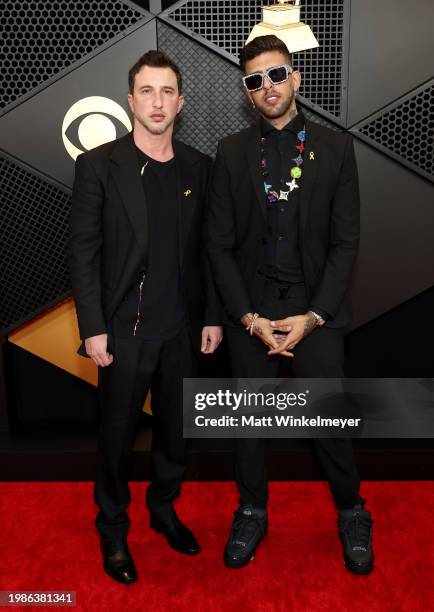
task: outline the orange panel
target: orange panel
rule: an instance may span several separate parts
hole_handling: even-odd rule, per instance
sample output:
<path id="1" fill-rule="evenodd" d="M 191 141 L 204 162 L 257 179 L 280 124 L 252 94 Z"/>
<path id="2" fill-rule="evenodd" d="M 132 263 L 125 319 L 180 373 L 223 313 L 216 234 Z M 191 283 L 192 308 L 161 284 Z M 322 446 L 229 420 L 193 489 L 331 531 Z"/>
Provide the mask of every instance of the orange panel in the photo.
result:
<path id="1" fill-rule="evenodd" d="M 73 299 L 69 299 L 39 316 L 10 334 L 8 340 L 16 345 L 66 371 L 96 386 L 97 382 L 97 367 L 91 359 L 85 358 L 77 354 L 80 341 L 76 317 L 75 305 Z M 144 408 L 150 413 L 150 395 L 148 395 Z"/>

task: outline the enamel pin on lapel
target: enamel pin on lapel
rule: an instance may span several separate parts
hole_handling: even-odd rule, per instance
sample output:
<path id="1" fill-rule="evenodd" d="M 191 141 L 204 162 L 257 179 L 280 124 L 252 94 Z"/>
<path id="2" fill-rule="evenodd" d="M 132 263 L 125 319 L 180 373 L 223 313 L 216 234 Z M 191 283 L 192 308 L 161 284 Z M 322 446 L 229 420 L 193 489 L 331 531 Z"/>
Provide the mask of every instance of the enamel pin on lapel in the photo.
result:
<path id="1" fill-rule="evenodd" d="M 190 189 L 186 189 L 188 190 L 184 191 L 184 196 L 187 197 L 192 193 Z"/>
<path id="2" fill-rule="evenodd" d="M 309 160 L 315 160 L 315 155 L 313 151 L 310 151 L 309 156 Z"/>

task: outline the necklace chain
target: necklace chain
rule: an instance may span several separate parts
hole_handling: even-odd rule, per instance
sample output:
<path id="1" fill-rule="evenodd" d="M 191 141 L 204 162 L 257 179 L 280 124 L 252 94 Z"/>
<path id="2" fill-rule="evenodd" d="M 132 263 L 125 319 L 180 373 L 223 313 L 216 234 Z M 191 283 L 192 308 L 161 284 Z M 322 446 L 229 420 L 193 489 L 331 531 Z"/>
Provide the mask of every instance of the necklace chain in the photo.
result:
<path id="1" fill-rule="evenodd" d="M 289 170 L 289 177 L 293 180 L 285 181 L 285 185 L 289 188 L 287 191 L 281 190 L 279 194 L 270 183 L 268 185 L 266 178 L 269 174 L 267 170 L 267 163 L 265 155 L 264 145 L 266 141 L 265 137 L 261 137 L 261 168 L 264 181 L 264 190 L 267 201 L 270 204 L 288 200 L 288 195 L 294 190 L 301 186 L 296 182 L 302 175 L 303 154 L 305 146 L 304 144 L 306 137 L 305 126 L 302 127 L 304 128 L 297 133 L 297 142 L 296 149 L 298 153 L 297 157 L 291 158 L 291 161 L 296 163 Z"/>

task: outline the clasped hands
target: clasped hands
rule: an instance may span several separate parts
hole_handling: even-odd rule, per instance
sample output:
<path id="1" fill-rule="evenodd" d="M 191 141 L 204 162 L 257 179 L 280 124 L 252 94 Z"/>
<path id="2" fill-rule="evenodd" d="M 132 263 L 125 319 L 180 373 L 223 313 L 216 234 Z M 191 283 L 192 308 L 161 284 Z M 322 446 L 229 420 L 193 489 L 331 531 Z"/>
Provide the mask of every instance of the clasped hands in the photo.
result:
<path id="1" fill-rule="evenodd" d="M 292 349 L 307 335 L 316 327 L 317 321 L 315 317 L 310 311 L 302 315 L 290 316 L 280 320 L 272 320 L 260 316 L 255 319 L 252 328 L 252 334 L 259 338 L 269 349 L 268 356 L 279 354 L 289 357 L 293 357 Z M 248 313 L 241 318 L 241 322 L 249 331 L 253 318 L 253 313 Z"/>

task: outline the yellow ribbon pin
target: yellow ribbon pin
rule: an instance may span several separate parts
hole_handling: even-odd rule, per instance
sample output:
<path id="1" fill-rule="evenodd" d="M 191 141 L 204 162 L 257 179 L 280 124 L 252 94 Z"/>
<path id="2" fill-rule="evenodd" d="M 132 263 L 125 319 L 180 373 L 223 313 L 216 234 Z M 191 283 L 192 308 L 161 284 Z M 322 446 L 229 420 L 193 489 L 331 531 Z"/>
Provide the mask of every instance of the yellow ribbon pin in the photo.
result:
<path id="1" fill-rule="evenodd" d="M 313 151 L 312 150 L 309 154 L 309 160 L 315 160 L 315 156 Z"/>
<path id="2" fill-rule="evenodd" d="M 192 193 L 190 189 L 186 189 L 188 190 L 184 191 L 184 196 L 187 197 Z"/>

